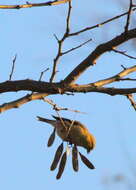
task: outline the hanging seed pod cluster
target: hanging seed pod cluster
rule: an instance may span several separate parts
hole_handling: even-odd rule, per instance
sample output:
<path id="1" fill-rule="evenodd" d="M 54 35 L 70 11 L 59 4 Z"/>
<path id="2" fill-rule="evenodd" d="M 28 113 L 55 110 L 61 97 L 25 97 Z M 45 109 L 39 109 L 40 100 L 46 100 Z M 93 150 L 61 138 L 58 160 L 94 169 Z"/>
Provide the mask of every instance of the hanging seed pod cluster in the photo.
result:
<path id="1" fill-rule="evenodd" d="M 53 131 L 50 136 L 47 145 L 48 147 L 52 146 L 53 143 L 55 139 L 55 135 L 57 132 L 57 134 L 62 140 L 62 142 L 57 149 L 52 163 L 50 169 L 52 171 L 56 169 L 58 165 L 58 172 L 56 178 L 56 179 L 60 179 L 62 175 L 66 165 L 67 157 L 68 153 L 68 149 L 67 148 L 63 154 L 64 148 L 64 144 L 65 140 L 69 145 L 69 148 L 72 148 L 72 163 L 73 169 L 76 173 L 79 169 L 79 163 L 78 156 L 80 156 L 81 160 L 89 169 L 93 169 L 95 168 L 93 164 L 82 154 L 78 150 L 77 146 L 80 146 L 86 149 L 88 154 L 94 147 L 96 142 L 94 137 L 83 124 L 78 121 L 73 121 L 69 119 L 56 117 L 57 116 L 53 116 L 55 120 L 52 120 L 37 116 L 38 120 L 44 122 L 51 124 L 54 128 Z"/>

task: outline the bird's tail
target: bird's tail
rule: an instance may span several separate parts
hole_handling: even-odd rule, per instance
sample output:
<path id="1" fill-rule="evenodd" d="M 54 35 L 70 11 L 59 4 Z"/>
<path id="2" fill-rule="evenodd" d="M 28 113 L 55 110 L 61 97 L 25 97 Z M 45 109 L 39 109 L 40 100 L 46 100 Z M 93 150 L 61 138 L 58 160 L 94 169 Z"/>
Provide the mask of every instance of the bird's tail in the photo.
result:
<path id="1" fill-rule="evenodd" d="M 54 126 L 55 122 L 55 120 L 52 120 L 48 119 L 38 116 L 37 115 L 37 119 L 40 121 L 48 123 Z"/>

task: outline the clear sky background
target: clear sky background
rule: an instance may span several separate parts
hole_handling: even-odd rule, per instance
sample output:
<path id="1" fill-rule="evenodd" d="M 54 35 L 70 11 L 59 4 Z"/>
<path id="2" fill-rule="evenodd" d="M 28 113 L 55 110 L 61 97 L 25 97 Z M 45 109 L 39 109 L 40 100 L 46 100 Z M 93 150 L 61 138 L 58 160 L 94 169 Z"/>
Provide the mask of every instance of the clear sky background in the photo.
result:
<path id="1" fill-rule="evenodd" d="M 56 171 L 52 172 L 49 169 L 55 153 L 56 149 L 61 142 L 60 138 L 56 138 L 54 145 L 50 148 L 46 146 L 48 138 L 52 131 L 52 127 L 36 120 L 36 115 L 51 118 L 51 114 L 55 114 L 50 105 L 39 100 L 31 102 L 22 106 L 18 109 L 14 109 L 4 112 L 0 116 L 0 189 L 5 190 L 22 190 L 71 189 L 89 189 L 98 190 L 115 188 L 115 184 L 111 182 L 111 177 L 118 174 L 125 176 L 130 183 L 134 185 L 136 152 L 135 146 L 136 120 L 135 112 L 126 97 L 120 96 L 111 97 L 103 94 L 89 93 L 87 94 L 77 94 L 73 96 L 59 95 L 50 96 L 58 105 L 72 109 L 77 109 L 88 114 L 77 114 L 70 112 L 60 112 L 61 116 L 79 120 L 87 126 L 97 139 L 97 147 L 87 156 L 97 168 L 91 171 L 80 161 L 80 169 L 77 174 L 72 170 L 71 155 L 68 158 L 66 168 L 62 177 L 59 181 L 55 179 Z M 65 30 L 65 16 L 67 12 L 67 5 L 15 10 L 0 10 L 0 82 L 8 80 L 11 71 L 13 56 L 17 54 L 15 69 L 12 80 L 31 79 L 38 80 L 42 71 L 49 67 L 50 69 L 43 77 L 43 81 L 48 81 L 51 73 L 52 63 L 57 51 L 57 44 L 53 34 L 56 34 L 59 38 Z M 93 50 L 98 45 L 109 40 L 124 30 L 126 16 L 118 20 L 103 26 L 67 40 L 64 46 L 64 50 L 74 47 L 91 38 L 94 40 L 81 48 L 63 57 L 60 62 L 58 70 L 57 81 L 61 80 Z M 121 13 L 128 9 L 129 0 L 97 0 L 73 0 L 73 5 L 71 23 L 71 31 L 77 31 L 87 26 L 91 26 Z M 121 71 L 121 65 L 129 67 L 135 64 L 135 61 L 112 52 L 108 52 L 102 56 L 97 62 L 96 66 L 87 70 L 80 78 L 77 82 L 82 83 L 92 82 L 109 77 Z M 29 92 L 22 92 L 12 93 L 0 94 L 0 104 L 2 104 L 17 99 Z M 136 56 L 135 51 L 136 45 L 130 41 L 120 46 L 120 50 L 127 50 L 130 55 Z M 17 1 L 6 0 L 1 0 L 0 4 L 7 4 L 26 3 L 23 0 Z M 117 87 L 131 87 L 133 83 L 120 83 L 114 85 Z M 126 180 L 126 185 L 122 184 L 116 184 L 119 189 L 127 189 L 129 185 Z M 133 14 L 131 28 L 135 27 L 135 18 L 136 14 Z M 86 155 L 85 149 L 80 148 L 81 152 Z M 43 1 L 33 0 L 31 3 Z M 131 76 L 135 77 L 135 73 Z"/>

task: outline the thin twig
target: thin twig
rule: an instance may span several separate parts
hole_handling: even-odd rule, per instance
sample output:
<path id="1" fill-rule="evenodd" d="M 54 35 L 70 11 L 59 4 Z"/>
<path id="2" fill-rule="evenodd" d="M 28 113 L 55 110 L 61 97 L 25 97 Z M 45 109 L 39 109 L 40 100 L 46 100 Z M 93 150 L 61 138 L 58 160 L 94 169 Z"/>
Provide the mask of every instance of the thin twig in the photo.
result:
<path id="1" fill-rule="evenodd" d="M 72 6 L 71 4 L 71 0 L 69 2 L 68 14 L 66 20 L 66 33 L 65 34 L 66 36 L 69 35 L 70 31 L 70 19 Z"/>
<path id="2" fill-rule="evenodd" d="M 72 121 L 68 129 L 67 134 L 65 138 L 67 139 L 68 136 L 72 127 L 73 127 L 75 120 L 76 119 L 72 120 Z"/>
<path id="3" fill-rule="evenodd" d="M 65 129 L 67 129 L 67 128 L 64 121 L 63 120 L 60 115 L 58 111 L 56 110 L 55 110 L 57 115 L 59 118 L 61 122 Z"/>
<path id="4" fill-rule="evenodd" d="M 103 25 L 113 21 L 124 16 L 128 14 L 128 12 L 128 11 L 121 14 L 111 18 L 107 20 L 93 26 L 84 28 L 85 29 L 80 30 L 76 32 L 70 33 L 69 36 L 70 38 L 70 36 L 74 36 L 79 34 L 93 29 L 96 28 L 103 26 Z M 136 8 L 134 8 L 130 11 L 134 11 L 132 12 L 136 11 Z"/>
<path id="5" fill-rule="evenodd" d="M 53 109 L 56 111 L 69 111 L 77 113 L 86 114 L 85 112 L 82 112 L 78 110 L 75 110 L 71 109 L 58 106 L 57 104 L 53 102 L 54 101 L 46 98 L 44 98 L 44 101 L 53 106 Z"/>
<path id="6" fill-rule="evenodd" d="M 18 5 L 0 5 L 0 9 L 14 9 L 29 8 L 36 7 L 49 6 L 63 4 L 69 2 L 69 0 L 54 0 L 56 1 L 51 1 L 40 3 L 31 3 L 27 2 L 26 4 Z"/>
<path id="7" fill-rule="evenodd" d="M 132 106 L 135 110 L 136 112 L 136 103 L 134 99 L 132 94 L 130 94 L 126 95 L 126 96 L 130 102 Z"/>
<path id="8" fill-rule="evenodd" d="M 123 65 L 120 66 L 124 69 L 122 70 L 124 70 L 128 69 Z"/>
<path id="9" fill-rule="evenodd" d="M 128 78 L 126 78 L 122 79 L 124 78 L 121 79 L 120 77 L 119 81 L 136 81 L 136 79 Z"/>
<path id="10" fill-rule="evenodd" d="M 113 48 L 112 52 L 113 50 L 116 54 L 117 53 L 121 54 L 127 57 L 132 59 L 136 59 L 136 57 L 132 56 L 131 56 L 125 53 L 127 52 L 123 51 L 120 51 Z"/>
<path id="11" fill-rule="evenodd" d="M 42 78 L 44 73 L 48 71 L 50 69 L 49 68 L 45 69 L 45 70 L 41 72 L 39 80 L 40 82 Z"/>
<path id="12" fill-rule="evenodd" d="M 58 45 L 58 51 L 56 56 L 54 60 L 52 73 L 50 78 L 50 82 L 54 82 L 53 81 L 55 78 L 55 76 L 57 72 L 57 66 L 59 62 L 59 60 L 62 55 L 62 46 L 65 40 L 68 36 L 70 31 L 70 16 L 72 7 L 71 5 L 71 1 L 69 1 L 68 14 L 67 13 L 66 24 L 66 28 L 65 32 L 63 36 L 59 41 L 58 37 L 54 34 L 54 35 L 57 41 Z"/>
<path id="13" fill-rule="evenodd" d="M 64 52 L 62 52 L 62 55 L 64 55 L 73 51 L 83 46 L 89 42 L 93 40 L 91 39 L 90 39 L 85 42 L 75 47 L 68 50 Z"/>
<path id="14" fill-rule="evenodd" d="M 59 40 L 56 34 L 54 34 L 54 36 L 57 41 L 58 43 L 59 41 Z"/>
<path id="15" fill-rule="evenodd" d="M 128 11 L 127 15 L 127 19 L 125 27 L 125 32 L 128 32 L 128 30 L 130 23 L 130 18 L 133 6 L 133 2 L 132 1 L 134 0 L 130 0 L 129 10 Z"/>
<path id="16" fill-rule="evenodd" d="M 15 66 L 15 63 L 17 58 L 17 54 L 16 54 L 13 59 L 12 63 L 12 67 L 11 72 L 9 78 L 10 81 L 12 78 Z"/>
<path id="17" fill-rule="evenodd" d="M 70 125 L 68 129 L 68 125 L 67 127 L 65 122 L 61 117 L 58 111 L 56 109 L 56 112 L 61 122 L 65 129 L 66 129 L 67 133 L 65 137 L 66 140 L 70 132 L 71 128 L 73 125 L 75 121 L 76 120 L 72 120 Z"/>

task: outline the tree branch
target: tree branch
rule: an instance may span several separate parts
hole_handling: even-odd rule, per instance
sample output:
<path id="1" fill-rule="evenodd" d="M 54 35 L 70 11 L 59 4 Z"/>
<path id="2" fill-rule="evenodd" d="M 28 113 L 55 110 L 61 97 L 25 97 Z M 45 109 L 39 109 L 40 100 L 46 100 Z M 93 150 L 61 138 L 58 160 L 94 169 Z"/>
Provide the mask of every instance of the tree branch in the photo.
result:
<path id="1" fill-rule="evenodd" d="M 110 95 L 125 95 L 133 93 L 136 93 L 136 88 L 125 88 L 127 89 L 121 88 L 110 88 L 98 87 L 86 86 L 88 85 L 76 86 L 76 85 L 72 87 L 68 87 L 70 88 L 66 90 L 70 92 L 80 93 L 95 92 L 97 92 L 102 93 Z M 18 108 L 22 105 L 31 101 L 36 100 L 40 100 L 45 98 L 43 97 L 50 95 L 47 93 L 37 93 L 33 94 L 28 94 L 25 96 L 21 98 L 14 101 L 13 101 L 0 105 L 0 113 L 1 113 L 10 109 L 14 108 Z M 64 108 L 61 110 L 68 110 L 70 109 Z M 73 111 L 77 112 L 79 111 L 75 110 Z M 72 111 L 74 110 L 69 110 Z"/>
<path id="2" fill-rule="evenodd" d="M 85 112 L 82 112 L 78 110 L 74 110 L 69 108 L 63 107 L 58 106 L 57 104 L 53 102 L 54 101 L 46 98 L 44 98 L 44 101 L 51 105 L 53 108 L 53 110 L 58 111 L 63 111 L 61 110 L 65 111 L 69 111 L 77 113 L 86 114 Z"/>
<path id="3" fill-rule="evenodd" d="M 0 113 L 1 113 L 10 109 L 15 108 L 19 108 L 20 106 L 33 100 L 38 100 L 42 99 L 46 96 L 48 96 L 48 94 L 46 93 L 36 93 L 34 94 L 28 94 L 25 96 L 21 98 L 14 101 L 8 102 L 9 103 L 5 103 L 1 105 L 0 106 Z"/>
<path id="4" fill-rule="evenodd" d="M 71 33 L 70 32 L 69 37 L 72 36 L 78 35 L 82 33 L 93 29 L 96 28 L 103 26 L 103 25 L 113 21 L 126 15 L 128 15 L 129 11 L 128 11 L 126 12 L 125 12 L 121 14 L 111 18 L 100 23 L 93 26 L 87 27 L 83 29 L 76 32 Z M 134 9 L 130 10 L 134 12 L 136 9 L 136 8 L 132 8 Z"/>
<path id="5" fill-rule="evenodd" d="M 93 40 L 91 39 L 90 39 L 86 41 L 77 46 L 70 49 L 62 52 L 62 56 L 63 55 L 67 54 L 83 46 L 89 42 Z"/>
<path id="6" fill-rule="evenodd" d="M 129 94 L 125 97 L 127 97 L 135 111 L 136 111 L 136 103 L 134 99 L 132 94 Z"/>
<path id="7" fill-rule="evenodd" d="M 126 54 L 126 52 L 124 51 L 122 51 L 114 49 L 112 51 L 116 53 L 120 54 L 127 57 L 131 59 L 136 59 L 136 57 Z"/>
<path id="8" fill-rule="evenodd" d="M 85 93 L 94 92 L 107 94 L 112 96 L 117 95 L 125 95 L 133 93 L 136 93 L 136 88 L 116 88 L 112 87 L 108 88 L 102 87 L 94 87 L 87 85 L 89 86 L 85 85 L 73 85 L 68 89 L 66 90 L 74 93 Z"/>
<path id="9" fill-rule="evenodd" d="M 51 1 L 40 3 L 31 3 L 27 2 L 26 4 L 18 5 L 0 5 L 0 9 L 15 9 L 28 8 L 37 7 L 48 6 L 57 5 L 65 3 L 66 3 L 70 0 L 58 0 L 60 1 L 56 0 L 55 1 Z"/>
<path id="10" fill-rule="evenodd" d="M 124 80 L 121 78 L 133 72 L 136 72 L 136 65 L 134 66 L 133 66 L 129 68 L 127 68 L 119 73 L 113 76 L 106 79 L 97 81 L 98 82 L 90 83 L 90 85 L 97 87 L 103 86 L 108 84 L 122 80 Z"/>
<path id="11" fill-rule="evenodd" d="M 125 32 L 128 32 L 129 24 L 130 26 L 130 18 L 133 6 L 133 4 L 132 0 L 130 0 L 129 11 L 128 9 L 127 19 L 125 27 Z"/>
<path id="12" fill-rule="evenodd" d="M 136 28 L 131 30 L 130 30 L 126 33 L 124 32 L 120 35 L 107 42 L 100 45 L 96 47 L 96 49 L 84 60 L 64 79 L 64 83 L 71 84 L 75 82 L 83 72 L 91 66 L 95 65 L 96 64 L 96 60 L 104 53 L 110 51 L 115 48 L 115 47 L 120 45 L 125 42 L 131 39 L 136 38 Z"/>
<path id="13" fill-rule="evenodd" d="M 81 86 L 81 91 L 84 91 L 82 90 L 83 88 L 88 89 L 89 87 L 89 91 L 87 92 L 90 92 L 90 88 L 94 89 L 94 88 L 103 86 L 107 84 L 121 80 L 121 78 L 131 73 L 136 71 L 136 65 L 129 68 L 127 68 L 119 73 L 109 78 L 97 81 L 96 82 L 83 85 L 79 85 L 75 84 L 67 85 L 64 82 L 54 83 L 40 81 L 30 80 L 28 79 L 24 80 L 12 81 L 8 81 L 1 83 L 0 84 L 0 93 L 10 92 L 25 91 L 29 91 L 42 93 L 53 94 L 63 94 L 67 92 L 72 92 L 70 88 L 76 87 L 76 89 L 80 89 Z"/>
<path id="14" fill-rule="evenodd" d="M 44 101 L 44 97 L 49 95 L 52 94 L 66 94 L 66 92 L 79 93 L 95 92 L 104 93 L 110 95 L 125 95 L 133 93 L 136 93 L 136 88 L 130 88 L 126 89 L 120 88 L 121 89 L 113 88 L 105 88 L 101 87 L 101 86 L 114 82 L 121 80 L 121 78 L 131 73 L 136 71 L 136 65 L 132 67 L 128 68 L 117 74 L 112 77 L 89 84 L 81 85 L 74 84 L 66 87 L 63 83 L 50 83 L 38 81 L 29 80 L 13 81 L 9 81 L 1 83 L 0 84 L 0 93 L 17 91 L 26 90 L 35 92 L 39 92 L 40 93 L 36 93 L 28 94 L 21 98 L 11 102 L 2 104 L 0 107 L 0 113 L 13 108 L 17 108 L 24 104 L 29 102 L 33 100 L 43 99 Z M 64 110 L 68 110 L 70 109 L 64 108 L 60 108 Z M 56 104 L 52 103 L 52 105 L 56 106 Z"/>
<path id="15" fill-rule="evenodd" d="M 59 62 L 60 57 L 63 56 L 62 50 L 62 46 L 65 40 L 68 38 L 70 29 L 70 18 L 72 6 L 71 5 L 71 1 L 69 0 L 67 17 L 66 20 L 66 26 L 65 33 L 64 33 L 62 38 L 59 40 L 56 36 L 55 34 L 55 37 L 58 43 L 58 51 L 56 56 L 54 60 L 52 72 L 50 79 L 51 84 L 55 78 L 55 76 L 57 72 L 57 66 Z"/>
<path id="16" fill-rule="evenodd" d="M 15 66 L 15 63 L 17 58 L 17 54 L 16 54 L 12 62 L 12 67 L 11 72 L 9 78 L 10 81 L 12 78 Z"/>
<path id="17" fill-rule="evenodd" d="M 51 83 L 53 84 L 46 82 L 38 81 L 26 79 L 26 80 L 11 81 L 7 81 L 2 83 L 0 83 L 0 93 L 10 92 L 25 91 L 30 91 L 34 92 L 45 93 L 54 94 L 61 93 L 60 84 L 61 83 Z"/>

